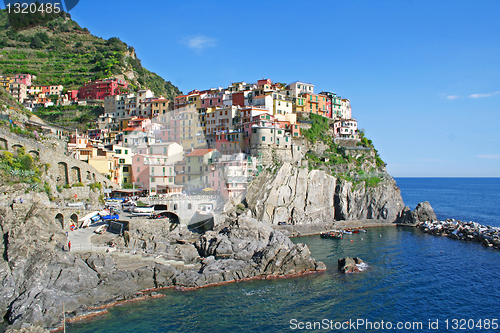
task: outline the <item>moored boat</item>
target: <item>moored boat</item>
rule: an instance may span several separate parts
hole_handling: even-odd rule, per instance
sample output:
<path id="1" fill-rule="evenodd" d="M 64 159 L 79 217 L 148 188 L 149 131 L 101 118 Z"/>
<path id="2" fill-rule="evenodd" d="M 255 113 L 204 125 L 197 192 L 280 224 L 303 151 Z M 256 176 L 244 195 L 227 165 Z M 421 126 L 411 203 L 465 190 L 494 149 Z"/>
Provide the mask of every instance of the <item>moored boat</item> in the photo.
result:
<path id="1" fill-rule="evenodd" d="M 322 232 L 320 235 L 320 237 L 325 238 L 342 239 L 342 233 L 338 231 L 329 231 L 325 232 Z"/>

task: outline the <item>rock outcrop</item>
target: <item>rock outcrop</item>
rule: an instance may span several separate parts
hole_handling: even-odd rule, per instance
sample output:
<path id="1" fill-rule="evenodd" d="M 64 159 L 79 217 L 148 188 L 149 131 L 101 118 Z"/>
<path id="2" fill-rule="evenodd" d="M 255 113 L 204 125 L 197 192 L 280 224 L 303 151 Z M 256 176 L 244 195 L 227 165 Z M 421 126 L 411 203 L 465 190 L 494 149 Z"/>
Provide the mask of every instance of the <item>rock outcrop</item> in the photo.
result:
<path id="1" fill-rule="evenodd" d="M 388 174 L 376 187 L 366 186 L 364 182 L 356 183 L 338 179 L 319 169 L 310 171 L 306 168 L 297 167 L 285 162 L 281 167 L 263 171 L 249 186 L 245 200 L 255 218 L 275 224 L 282 222 L 296 224 L 321 223 L 336 220 L 383 219 L 395 222 L 404 206 L 401 194 L 394 181 Z"/>
<path id="2" fill-rule="evenodd" d="M 304 273 L 310 271 L 324 270 L 325 266 L 311 257 L 307 246 L 293 243 L 279 231 L 273 230 L 268 222 L 259 221 L 247 216 L 228 218 L 216 230 L 207 232 L 194 244 L 177 244 L 169 242 L 168 228 L 153 226 L 146 228 L 130 229 L 128 245 L 139 248 L 139 254 L 124 253 L 126 247 L 124 237 L 118 237 L 118 251 L 113 253 L 68 252 L 63 249 L 67 239 L 59 224 L 55 222 L 39 206 L 27 216 L 15 215 L 10 207 L 0 211 L 0 227 L 3 236 L 0 240 L 3 255 L 0 259 L 0 312 L 13 328 L 19 328 L 26 323 L 48 328 L 55 327 L 61 324 L 63 302 L 68 317 L 89 315 L 89 307 L 142 297 L 142 290 L 170 287 L 192 288 L 253 278 Z M 177 261 L 172 261 L 168 256 L 175 253 Z M 161 236 L 154 239 L 149 232 L 154 232 Z"/>
<path id="3" fill-rule="evenodd" d="M 347 181 L 339 181 L 336 191 L 335 200 L 335 207 L 336 211 L 335 218 L 339 220 L 381 219 L 395 221 L 404 206 L 400 191 L 397 187 L 395 182 L 388 174 L 383 181 L 376 186 L 372 187 Z"/>
<path id="4" fill-rule="evenodd" d="M 319 223 L 325 221 L 332 221 L 335 213 L 334 202 L 336 179 L 324 171 L 316 170 L 310 171 L 306 168 L 295 167 L 288 163 L 284 163 L 281 167 L 273 170 L 265 170 L 259 177 L 254 180 L 247 191 L 246 202 L 252 211 L 253 216 L 257 219 L 277 224 L 283 222 L 296 224 L 309 223 Z"/>
<path id="5" fill-rule="evenodd" d="M 268 275 L 275 276 L 280 275 L 295 274 L 308 271 L 321 270 L 325 268 L 323 263 L 318 263 L 310 257 L 310 252 L 306 245 L 293 243 L 279 231 L 272 228 L 269 223 L 258 221 L 250 217 L 242 216 L 236 220 L 228 221 L 215 231 L 206 232 L 195 245 L 202 256 L 210 256 L 226 258 L 232 260 L 246 262 L 249 267 L 242 273 L 244 278 L 260 275 Z"/>
<path id="6" fill-rule="evenodd" d="M 357 257 L 352 258 L 350 257 L 345 257 L 341 259 L 338 259 L 338 269 L 343 273 L 350 273 L 359 272 L 363 271 L 364 261 Z"/>
<path id="7" fill-rule="evenodd" d="M 405 206 L 403 210 L 401 211 L 397 220 L 399 224 L 411 226 L 416 226 L 422 222 L 431 221 L 436 221 L 437 219 L 436 215 L 432 207 L 429 202 L 425 201 L 418 204 L 413 212 L 409 207 Z"/>

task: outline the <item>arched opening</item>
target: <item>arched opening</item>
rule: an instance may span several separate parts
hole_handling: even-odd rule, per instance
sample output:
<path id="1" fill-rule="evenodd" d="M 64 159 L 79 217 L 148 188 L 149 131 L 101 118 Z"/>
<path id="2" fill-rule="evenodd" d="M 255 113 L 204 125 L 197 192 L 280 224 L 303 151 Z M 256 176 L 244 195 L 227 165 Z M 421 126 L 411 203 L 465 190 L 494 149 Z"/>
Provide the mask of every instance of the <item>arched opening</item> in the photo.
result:
<path id="1" fill-rule="evenodd" d="M 71 179 L 72 183 L 81 183 L 81 175 L 80 168 L 75 166 L 71 168 Z"/>
<path id="2" fill-rule="evenodd" d="M 60 213 L 58 213 L 55 217 L 56 222 L 58 222 L 64 230 L 65 227 L 64 222 L 64 216 Z"/>
<path id="3" fill-rule="evenodd" d="M 88 181 L 92 181 L 92 175 L 88 170 L 86 173 L 86 178 Z"/>
<path id="4" fill-rule="evenodd" d="M 23 146 L 19 144 L 15 144 L 12 146 L 12 150 L 15 152 L 17 152 L 18 149 L 23 148 Z"/>
<path id="5" fill-rule="evenodd" d="M 39 152 L 35 150 L 30 150 L 29 153 L 33 158 L 34 160 L 38 160 L 39 158 Z"/>
<path id="6" fill-rule="evenodd" d="M 173 206 L 173 210 L 177 210 L 178 208 L 177 204 L 174 204 Z"/>
<path id="7" fill-rule="evenodd" d="M 179 225 L 180 224 L 180 220 L 178 216 L 174 213 L 170 212 L 164 212 L 159 215 L 165 216 L 168 218 L 170 226 L 170 231 L 172 231 L 176 229 Z"/>
<path id="8" fill-rule="evenodd" d="M 8 141 L 6 139 L 2 138 L 0 138 L 0 150 L 8 150 Z"/>
<path id="9" fill-rule="evenodd" d="M 70 218 L 72 222 L 76 225 L 77 225 L 78 221 L 78 217 L 76 213 L 75 213 L 73 214 L 72 214 Z"/>
<path id="10" fill-rule="evenodd" d="M 58 176 L 57 181 L 58 185 L 67 185 L 69 184 L 68 173 L 68 168 L 66 163 L 64 162 L 59 162 L 58 165 Z"/>

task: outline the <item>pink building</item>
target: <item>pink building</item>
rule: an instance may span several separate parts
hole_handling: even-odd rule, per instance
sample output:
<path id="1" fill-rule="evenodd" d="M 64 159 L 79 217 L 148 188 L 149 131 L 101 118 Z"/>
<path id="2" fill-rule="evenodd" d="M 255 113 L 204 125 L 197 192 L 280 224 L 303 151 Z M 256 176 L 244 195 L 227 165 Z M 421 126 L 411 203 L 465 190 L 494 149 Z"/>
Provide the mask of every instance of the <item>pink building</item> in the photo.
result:
<path id="1" fill-rule="evenodd" d="M 128 83 L 124 80 L 114 78 L 112 79 L 107 79 L 95 81 L 87 83 L 83 86 L 78 89 L 78 95 L 79 99 L 84 100 L 88 99 L 93 100 L 97 99 L 104 100 L 105 97 L 111 95 L 117 95 L 121 93 L 121 89 L 125 89 L 128 87 Z"/>
<path id="2" fill-rule="evenodd" d="M 161 155 L 149 155 L 137 154 L 132 157 L 132 179 L 136 186 L 148 191 L 150 194 L 165 193 L 180 193 L 182 190 L 182 186 L 175 184 L 175 172 L 173 163 L 168 163 L 168 158 Z"/>
<path id="3" fill-rule="evenodd" d="M 16 74 L 13 79 L 15 83 L 20 83 L 25 85 L 29 87 L 30 86 L 32 85 L 32 81 L 34 78 L 35 77 L 30 74 Z"/>

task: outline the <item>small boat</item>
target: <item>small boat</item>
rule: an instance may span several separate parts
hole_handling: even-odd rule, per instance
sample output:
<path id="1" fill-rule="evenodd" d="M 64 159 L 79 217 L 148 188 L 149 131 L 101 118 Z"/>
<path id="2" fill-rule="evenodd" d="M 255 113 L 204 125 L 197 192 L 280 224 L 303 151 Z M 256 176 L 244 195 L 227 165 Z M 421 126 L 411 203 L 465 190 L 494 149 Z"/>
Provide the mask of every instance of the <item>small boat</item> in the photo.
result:
<path id="1" fill-rule="evenodd" d="M 119 219 L 119 215 L 118 214 L 115 214 L 111 215 L 107 215 L 101 216 L 101 220 L 114 220 Z"/>
<path id="2" fill-rule="evenodd" d="M 83 222 L 82 225 L 82 227 L 86 227 L 90 225 L 93 221 L 94 222 L 96 217 L 97 217 L 97 221 L 100 217 L 97 211 L 93 211 L 95 212 L 90 213 L 83 217 L 79 219 L 79 222 Z"/>
<path id="3" fill-rule="evenodd" d="M 130 212 L 133 207 L 137 206 L 137 204 L 136 202 L 132 200 L 129 200 L 122 203 L 122 208 L 124 211 L 128 211 Z"/>
<path id="4" fill-rule="evenodd" d="M 107 230 L 108 226 L 109 225 L 104 224 L 106 225 L 103 225 L 97 228 L 94 232 L 97 234 L 102 234 Z"/>
<path id="5" fill-rule="evenodd" d="M 136 214 L 141 213 L 145 213 L 152 214 L 154 211 L 154 206 L 147 206 L 143 207 L 135 206 L 129 210 L 131 211 L 131 212 Z"/>
<path id="6" fill-rule="evenodd" d="M 350 230 L 342 230 L 342 233 L 345 234 L 351 234 L 354 233 Z"/>
<path id="7" fill-rule="evenodd" d="M 337 231 L 328 231 L 326 232 L 322 232 L 320 235 L 321 238 L 327 238 L 338 239 L 342 239 L 342 233 Z"/>
<path id="8" fill-rule="evenodd" d="M 121 201 L 115 200 L 109 200 L 105 201 L 105 206 L 108 207 L 117 208 L 121 208 Z"/>

